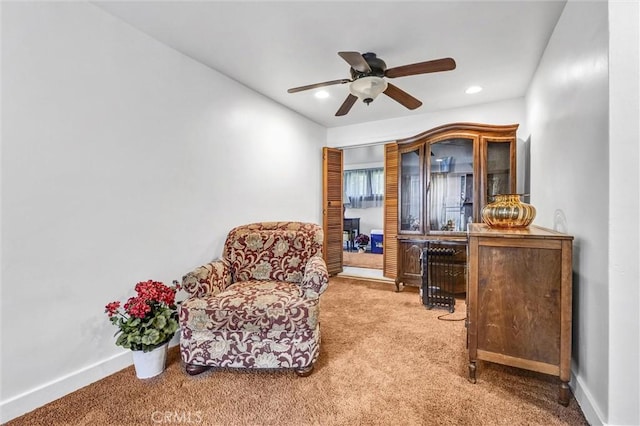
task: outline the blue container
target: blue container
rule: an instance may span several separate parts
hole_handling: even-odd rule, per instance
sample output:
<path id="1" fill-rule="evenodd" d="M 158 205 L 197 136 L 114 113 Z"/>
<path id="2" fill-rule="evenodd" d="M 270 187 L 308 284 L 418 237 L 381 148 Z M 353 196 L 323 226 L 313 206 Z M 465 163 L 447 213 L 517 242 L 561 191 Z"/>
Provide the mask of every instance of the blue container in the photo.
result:
<path id="1" fill-rule="evenodd" d="M 370 234 L 371 240 L 370 242 L 371 246 L 371 253 L 382 254 L 383 252 L 383 230 L 371 230 L 371 236 Z"/>

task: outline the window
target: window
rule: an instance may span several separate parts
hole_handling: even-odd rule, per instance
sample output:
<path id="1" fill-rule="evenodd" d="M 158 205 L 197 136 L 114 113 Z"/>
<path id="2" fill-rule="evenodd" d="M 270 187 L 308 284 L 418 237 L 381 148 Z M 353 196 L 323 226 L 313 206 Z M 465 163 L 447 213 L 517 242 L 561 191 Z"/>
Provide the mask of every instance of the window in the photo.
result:
<path id="1" fill-rule="evenodd" d="M 351 208 L 359 208 L 382 207 L 384 198 L 384 168 L 371 168 L 367 169 L 348 170 L 344 172 L 344 202 Z"/>

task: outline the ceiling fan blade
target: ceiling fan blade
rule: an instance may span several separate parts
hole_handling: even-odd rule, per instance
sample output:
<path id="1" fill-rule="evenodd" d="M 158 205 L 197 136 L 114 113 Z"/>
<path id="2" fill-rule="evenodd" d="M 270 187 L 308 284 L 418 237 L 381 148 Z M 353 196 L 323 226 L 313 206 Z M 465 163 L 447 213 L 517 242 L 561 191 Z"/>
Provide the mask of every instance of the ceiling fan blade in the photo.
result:
<path id="1" fill-rule="evenodd" d="M 342 116 L 347 114 L 358 99 L 357 97 L 351 94 L 349 94 L 341 106 L 336 113 L 335 116 Z"/>
<path id="2" fill-rule="evenodd" d="M 413 110 L 421 106 L 422 102 L 407 93 L 396 86 L 390 83 L 388 83 L 387 89 L 383 93 L 390 97 L 407 108 Z"/>
<path id="3" fill-rule="evenodd" d="M 338 52 L 339 55 L 355 70 L 362 73 L 366 73 L 371 72 L 371 68 L 364 58 L 361 53 L 357 52 Z"/>
<path id="4" fill-rule="evenodd" d="M 321 87 L 338 84 L 342 84 L 347 83 L 352 81 L 349 79 L 338 79 L 340 80 L 335 80 L 318 83 L 309 85 L 292 88 L 287 90 L 288 93 L 294 93 L 302 91 Z"/>
<path id="5" fill-rule="evenodd" d="M 435 72 L 448 71 L 456 68 L 456 64 L 453 58 L 444 58 L 440 59 L 428 61 L 386 69 L 385 76 L 390 78 L 394 78 Z"/>

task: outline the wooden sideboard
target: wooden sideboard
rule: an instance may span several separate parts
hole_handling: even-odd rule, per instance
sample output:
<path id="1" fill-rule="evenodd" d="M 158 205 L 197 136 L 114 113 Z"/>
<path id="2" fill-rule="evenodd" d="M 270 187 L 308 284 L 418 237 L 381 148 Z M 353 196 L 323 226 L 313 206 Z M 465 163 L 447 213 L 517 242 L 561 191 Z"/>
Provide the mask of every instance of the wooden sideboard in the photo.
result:
<path id="1" fill-rule="evenodd" d="M 468 288 L 467 297 L 467 330 L 469 361 L 469 378 L 474 384 L 476 380 L 476 360 L 483 360 L 558 376 L 560 380 L 558 401 L 566 407 L 570 397 L 568 384 L 570 376 L 572 315 L 572 236 L 533 225 L 527 229 L 515 230 L 490 229 L 486 224 L 471 224 L 469 228 Z"/>

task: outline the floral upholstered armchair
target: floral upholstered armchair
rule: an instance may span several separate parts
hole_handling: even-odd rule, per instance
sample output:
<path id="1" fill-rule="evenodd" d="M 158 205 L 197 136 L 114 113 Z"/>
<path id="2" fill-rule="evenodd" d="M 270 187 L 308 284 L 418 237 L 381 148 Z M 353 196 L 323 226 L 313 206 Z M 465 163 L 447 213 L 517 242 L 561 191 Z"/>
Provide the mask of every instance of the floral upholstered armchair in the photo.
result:
<path id="1" fill-rule="evenodd" d="M 180 306 L 180 351 L 187 373 L 194 375 L 213 367 L 246 368 L 289 368 L 301 376 L 310 375 L 319 353 L 320 339 L 319 316 L 319 297 L 328 286 L 328 273 L 322 256 L 323 234 L 322 228 L 315 224 L 296 222 L 262 222 L 236 227 L 229 233 L 224 246 L 222 258 L 197 268 L 183 277 L 183 287 L 190 295 Z"/>

